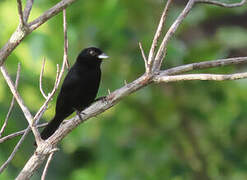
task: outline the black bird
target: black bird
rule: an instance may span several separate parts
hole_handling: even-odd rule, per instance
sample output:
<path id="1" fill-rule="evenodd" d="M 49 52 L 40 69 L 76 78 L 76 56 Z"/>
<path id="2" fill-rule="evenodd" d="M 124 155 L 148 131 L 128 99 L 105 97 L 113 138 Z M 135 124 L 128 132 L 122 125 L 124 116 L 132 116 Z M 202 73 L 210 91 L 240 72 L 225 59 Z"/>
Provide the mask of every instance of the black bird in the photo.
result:
<path id="1" fill-rule="evenodd" d="M 102 60 L 109 57 L 99 49 L 94 47 L 83 49 L 77 58 L 75 64 L 71 68 L 65 78 L 58 96 L 56 104 L 56 110 L 54 118 L 53 118 L 41 133 L 41 138 L 45 140 L 48 138 L 56 131 L 63 120 L 70 115 L 75 111 L 79 112 L 88 107 L 91 103 L 95 101 L 99 86 L 101 77 L 101 71 L 100 67 Z"/>

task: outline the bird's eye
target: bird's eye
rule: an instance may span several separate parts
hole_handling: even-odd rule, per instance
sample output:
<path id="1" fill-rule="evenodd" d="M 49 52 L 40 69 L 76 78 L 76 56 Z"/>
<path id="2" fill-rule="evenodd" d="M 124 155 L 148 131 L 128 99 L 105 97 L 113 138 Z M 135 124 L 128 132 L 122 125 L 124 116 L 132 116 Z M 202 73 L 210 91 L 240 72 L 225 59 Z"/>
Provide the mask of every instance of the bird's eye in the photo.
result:
<path id="1" fill-rule="evenodd" d="M 95 51 L 91 50 L 89 51 L 90 55 L 95 55 Z"/>

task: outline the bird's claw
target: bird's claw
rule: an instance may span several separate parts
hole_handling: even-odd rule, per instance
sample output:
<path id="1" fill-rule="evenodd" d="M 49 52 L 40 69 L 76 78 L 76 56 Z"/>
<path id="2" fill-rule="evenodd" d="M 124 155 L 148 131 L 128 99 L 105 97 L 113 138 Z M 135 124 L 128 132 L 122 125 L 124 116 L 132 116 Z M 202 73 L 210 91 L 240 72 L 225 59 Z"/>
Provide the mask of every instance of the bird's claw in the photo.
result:
<path id="1" fill-rule="evenodd" d="M 81 116 L 81 112 L 80 111 L 76 111 L 76 113 L 81 121 L 83 121 L 82 117 Z M 82 112 L 83 116 L 84 115 L 86 114 Z"/>

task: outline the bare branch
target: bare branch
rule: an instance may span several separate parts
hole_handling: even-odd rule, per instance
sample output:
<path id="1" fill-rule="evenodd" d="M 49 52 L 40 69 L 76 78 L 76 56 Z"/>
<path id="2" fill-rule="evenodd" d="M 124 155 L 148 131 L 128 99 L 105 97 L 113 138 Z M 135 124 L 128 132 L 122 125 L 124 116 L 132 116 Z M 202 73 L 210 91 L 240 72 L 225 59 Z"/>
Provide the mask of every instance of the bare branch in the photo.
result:
<path id="1" fill-rule="evenodd" d="M 17 0 L 18 7 L 18 11 L 20 24 L 22 27 L 24 24 L 23 13 L 22 8 L 22 4 L 21 0 Z"/>
<path id="2" fill-rule="evenodd" d="M 243 64 L 247 63 L 247 57 L 237 57 L 235 58 L 231 58 L 215 60 L 212 60 L 204 62 L 195 63 L 183 65 L 172 68 L 162 71 L 159 72 L 159 75 L 163 76 L 166 75 L 171 75 L 180 74 L 186 72 L 192 71 L 193 70 L 197 70 L 209 68 L 226 66 L 230 65 L 234 65 Z"/>
<path id="3" fill-rule="evenodd" d="M 47 97 L 45 102 L 36 114 L 34 118 L 34 123 L 37 124 L 40 118 L 43 114 L 47 108 L 48 104 L 52 99 L 53 96 L 58 88 L 59 85 L 63 75 L 65 68 L 65 66 L 69 67 L 68 58 L 68 46 L 67 29 L 66 16 L 66 12 L 64 9 L 63 14 L 63 19 L 64 37 L 64 53 L 62 67 L 60 73 L 59 70 L 59 65 L 57 65 L 57 73 L 55 82 L 54 87 L 51 93 Z"/>
<path id="4" fill-rule="evenodd" d="M 29 125 L 26 129 L 13 133 L 8 135 L 1 138 L 0 139 L 0 144 L 8 140 L 21 135 L 25 133 L 28 129 L 29 132 L 31 130 Z M 40 128 L 47 126 L 48 123 L 43 123 L 41 124 L 40 124 L 35 127 Z"/>
<path id="5" fill-rule="evenodd" d="M 26 3 L 26 4 L 23 15 L 24 15 L 24 22 L 26 22 L 27 24 L 28 20 L 33 4 L 33 0 L 27 0 Z"/>
<path id="6" fill-rule="evenodd" d="M 34 121 L 33 121 L 35 125 L 38 123 L 40 118 L 41 118 L 43 114 L 46 110 L 50 101 L 51 101 L 53 96 L 54 96 L 55 93 L 58 88 L 59 83 L 62 77 L 63 76 L 60 76 L 61 71 L 59 74 L 59 65 L 57 65 L 57 71 L 56 78 L 52 92 L 48 94 L 48 95 L 45 102 L 44 103 L 36 114 L 34 118 Z"/>
<path id="7" fill-rule="evenodd" d="M 39 133 L 36 127 L 33 126 L 33 118 L 30 112 L 26 106 L 25 105 L 23 100 L 16 89 L 6 69 L 4 65 L 3 64 L 0 68 L 4 78 L 8 85 L 11 91 L 15 98 L 22 110 L 32 130 L 36 141 L 39 142 L 41 141 L 41 138 Z"/>
<path id="8" fill-rule="evenodd" d="M 196 3 L 205 3 L 219 6 L 227 8 L 230 8 L 239 7 L 245 4 L 246 2 L 246 0 L 242 0 L 241 2 L 237 3 L 230 3 L 232 4 L 224 3 L 219 1 L 211 0 L 196 0 Z"/>
<path id="9" fill-rule="evenodd" d="M 162 76 L 158 76 L 154 77 L 153 81 L 156 83 L 161 83 L 161 82 L 165 83 L 172 82 L 184 81 L 193 80 L 210 80 L 215 81 L 232 80 L 236 80 L 240 79 L 247 78 L 247 72 L 243 72 L 245 73 L 226 74 L 227 75 L 217 74 L 193 74 L 177 75 L 167 76 L 169 75 Z"/>
<path id="10" fill-rule="evenodd" d="M 167 45 L 168 42 L 173 35 L 176 31 L 178 27 L 182 22 L 191 10 L 194 4 L 195 4 L 195 0 L 189 0 L 185 8 L 184 9 L 177 18 L 171 26 L 167 32 L 161 44 L 157 53 L 154 61 L 161 61 L 161 62 L 157 64 L 161 64 L 165 54 L 165 49 Z"/>
<path id="11" fill-rule="evenodd" d="M 63 9 L 63 21 L 64 37 L 64 58 L 63 56 L 67 69 L 68 69 L 70 68 L 68 60 L 68 43 L 67 30 L 67 26 L 66 13 L 66 9 Z"/>
<path id="12" fill-rule="evenodd" d="M 145 64 L 145 69 L 147 73 L 148 66 L 148 62 L 147 59 L 145 55 L 145 53 L 142 46 L 141 42 L 139 42 L 139 47 L 141 51 L 142 56 Z"/>
<path id="13" fill-rule="evenodd" d="M 162 63 L 162 59 L 156 59 L 153 63 L 152 71 L 155 72 L 159 71 L 161 67 Z M 163 54 L 164 58 L 166 56 L 167 48 L 165 48 Z"/>
<path id="14" fill-rule="evenodd" d="M 54 152 L 52 152 L 49 156 L 46 164 L 42 175 L 41 180 L 45 180 L 45 179 L 48 169 L 50 163 L 54 154 Z"/>
<path id="15" fill-rule="evenodd" d="M 148 60 L 149 69 L 147 69 L 149 74 L 150 70 L 151 71 L 152 66 L 154 59 L 155 54 L 155 50 L 158 44 L 158 42 L 162 33 L 163 27 L 166 20 L 166 19 L 170 5 L 173 0 L 168 0 L 164 9 L 161 17 L 160 20 L 159 24 L 154 37 L 153 40 L 149 53 Z"/>
<path id="16" fill-rule="evenodd" d="M 68 45 L 67 30 L 66 17 L 66 13 L 64 9 L 63 14 L 63 19 L 64 37 L 64 53 L 62 67 L 60 73 L 59 71 L 59 67 L 57 64 L 57 73 L 55 82 L 54 87 L 52 91 L 48 96 L 45 102 L 36 114 L 34 118 L 34 123 L 37 124 L 39 120 L 47 108 L 48 104 L 52 99 L 52 98 L 57 90 L 63 75 L 65 68 L 66 64 L 67 64 L 69 68 L 68 59 Z"/>
<path id="17" fill-rule="evenodd" d="M 39 17 L 33 21 L 28 24 L 30 27 L 30 28 L 32 31 L 41 25 L 49 19 L 60 12 L 61 11 L 74 2 L 76 0 L 61 0 L 61 1 L 51 8 L 45 12 Z"/>
<path id="18" fill-rule="evenodd" d="M 44 104 L 36 114 L 35 118 L 33 119 L 37 119 L 40 118 L 46 109 L 48 103 L 51 99 L 55 92 L 54 88 L 51 94 L 50 93 L 47 100 Z M 27 126 L 29 127 L 24 130 L 11 134 L 0 139 L 0 143 L 2 143 L 7 140 L 11 139 L 15 137 L 23 134 L 27 131 L 29 132 L 31 130 L 30 126 Z M 59 66 L 57 66 L 57 73 L 56 80 L 54 85 L 57 89 L 58 80 L 59 70 Z M 41 124 L 36 126 L 38 128 L 46 126 L 49 123 L 45 123 Z"/>
<path id="19" fill-rule="evenodd" d="M 44 98 L 47 99 L 47 96 L 44 92 L 42 86 L 42 82 L 44 70 L 46 60 L 44 57 L 43 60 L 40 76 L 40 81 L 39 85 L 40 87 L 40 91 Z"/>
<path id="20" fill-rule="evenodd" d="M 34 30 L 51 18 L 67 7 L 75 1 L 77 0 L 61 0 L 61 1 L 51 8 L 45 12 L 39 17 L 33 21 L 28 24 L 26 28 L 22 28 L 18 26 L 16 30 L 11 36 L 11 37 L 8 41 L 0 50 L 0 66 L 2 65 L 7 58 L 11 53 L 25 37 L 29 34 Z M 31 0 L 29 0 L 29 5 L 26 9 L 25 7 L 24 14 L 25 18 L 28 18 L 29 14 L 31 10 L 32 4 Z"/>
<path id="21" fill-rule="evenodd" d="M 68 49 L 68 45 L 67 32 L 66 18 L 62 18 L 64 19 L 65 36 L 64 34 L 65 41 L 64 46 L 64 58 L 61 71 L 59 74 L 59 66 L 57 66 L 57 74 L 55 82 L 54 87 L 51 93 L 50 93 L 47 97 L 43 91 L 42 86 L 42 79 L 44 68 L 44 63 L 43 61 L 43 65 L 40 76 L 40 88 L 41 92 L 46 99 L 45 103 L 44 103 L 36 114 L 32 122 L 32 125 L 35 125 L 39 120 L 47 108 L 48 104 L 52 99 L 52 98 L 55 93 L 62 78 L 62 76 L 64 72 L 67 59 L 68 55 L 67 53 Z M 36 140 L 36 137 L 36 136 L 40 138 L 37 142 L 37 139 L 36 141 L 38 146 L 41 139 L 39 134 L 38 131 L 36 135 L 34 134 Z M 66 15 L 65 12 L 63 17 L 67 16 Z"/>
<path id="22" fill-rule="evenodd" d="M 0 139 L 0 144 L 15 137 L 19 136 L 23 134 L 24 134 L 27 129 L 24 129 L 24 130 L 13 133 L 8 135 L 1 138 Z M 30 127 L 29 130 L 31 130 Z"/>
<path id="23" fill-rule="evenodd" d="M 0 131 L 0 136 L 1 138 L 2 134 L 4 131 L 7 125 L 8 120 L 11 114 L 13 107 L 14 107 L 15 99 L 16 98 L 12 97 L 11 104 L 10 106 L 7 114 L 3 125 Z M 15 87 L 17 89 L 19 81 L 20 76 L 20 72 L 21 68 L 20 63 L 18 63 L 17 74 L 16 76 Z"/>
<path id="24" fill-rule="evenodd" d="M 27 130 L 25 130 L 25 131 L 21 138 L 15 147 L 13 151 L 7 160 L 0 168 L 0 175 L 3 171 L 11 161 L 13 159 L 19 148 L 22 143 L 27 135 L 29 131 Z"/>
<path id="25" fill-rule="evenodd" d="M 55 82 L 54 87 L 51 93 L 49 93 L 48 97 L 47 97 L 45 102 L 36 114 L 34 118 L 34 124 L 36 124 L 38 123 L 40 118 L 41 118 L 43 114 L 46 110 L 48 106 L 48 104 L 52 99 L 56 91 L 57 90 L 62 78 L 63 74 L 65 70 L 66 64 L 67 64 L 69 68 L 68 59 L 68 46 L 67 29 L 66 16 L 66 12 L 64 9 L 63 14 L 63 19 L 64 37 L 64 53 L 62 67 L 60 73 L 59 70 L 59 65 L 57 65 L 57 73 Z M 37 145 L 39 145 L 38 142 Z"/>

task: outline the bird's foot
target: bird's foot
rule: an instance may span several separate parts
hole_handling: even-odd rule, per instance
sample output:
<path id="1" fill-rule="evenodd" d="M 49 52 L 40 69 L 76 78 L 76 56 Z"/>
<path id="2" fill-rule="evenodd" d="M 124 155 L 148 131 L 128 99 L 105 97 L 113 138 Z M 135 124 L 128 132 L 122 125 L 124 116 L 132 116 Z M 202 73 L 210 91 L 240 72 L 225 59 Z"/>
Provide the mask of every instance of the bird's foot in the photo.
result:
<path id="1" fill-rule="evenodd" d="M 76 113 L 81 121 L 83 121 L 83 118 L 82 120 L 81 114 L 86 115 L 84 112 L 76 111 Z"/>

